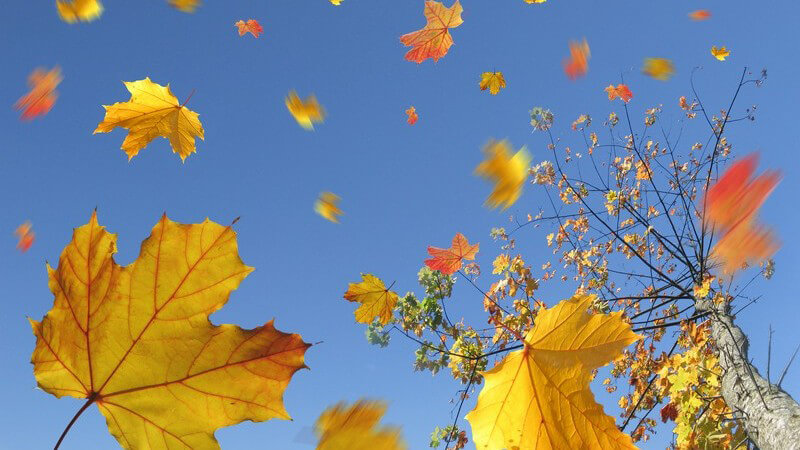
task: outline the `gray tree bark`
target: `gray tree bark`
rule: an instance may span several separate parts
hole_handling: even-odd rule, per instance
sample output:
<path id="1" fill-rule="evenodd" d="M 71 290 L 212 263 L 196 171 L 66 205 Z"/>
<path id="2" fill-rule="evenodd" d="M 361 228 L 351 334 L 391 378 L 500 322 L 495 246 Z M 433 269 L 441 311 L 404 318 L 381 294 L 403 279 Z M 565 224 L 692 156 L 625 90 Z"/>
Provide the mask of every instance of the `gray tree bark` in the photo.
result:
<path id="1" fill-rule="evenodd" d="M 717 306 L 709 298 L 696 303 L 696 309 L 710 312 L 711 322 L 711 334 L 718 348 L 720 365 L 723 370 L 721 382 L 721 392 L 724 399 L 733 412 L 740 417 L 749 438 L 761 450 L 785 450 L 800 449 L 800 404 L 778 386 L 772 384 L 760 375 L 757 369 L 749 362 L 748 353 L 749 342 L 742 330 L 734 324 L 734 318 L 730 313 L 730 306 L 726 304 Z"/>

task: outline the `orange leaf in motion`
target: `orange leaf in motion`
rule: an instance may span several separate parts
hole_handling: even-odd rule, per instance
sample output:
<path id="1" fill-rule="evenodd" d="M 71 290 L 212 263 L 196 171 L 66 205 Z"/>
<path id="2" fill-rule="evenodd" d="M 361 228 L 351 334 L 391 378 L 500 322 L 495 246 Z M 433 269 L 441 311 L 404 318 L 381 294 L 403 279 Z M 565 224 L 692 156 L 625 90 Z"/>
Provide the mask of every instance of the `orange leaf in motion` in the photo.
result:
<path id="1" fill-rule="evenodd" d="M 604 89 L 608 95 L 609 101 L 613 101 L 615 98 L 619 98 L 626 103 L 632 100 L 633 94 L 626 84 L 619 84 L 615 87 L 610 85 Z"/>
<path id="2" fill-rule="evenodd" d="M 563 64 L 565 73 L 571 81 L 579 77 L 585 76 L 588 71 L 588 61 L 590 57 L 590 49 L 585 38 L 582 42 L 572 41 L 569 43 L 570 55 L 569 59 L 566 59 Z"/>
<path id="3" fill-rule="evenodd" d="M 183 12 L 189 13 L 193 13 L 200 5 L 200 0 L 168 0 L 168 3 L 173 7 Z"/>
<path id="4" fill-rule="evenodd" d="M 587 311 L 595 300 L 595 296 L 584 295 L 571 298 L 538 313 L 535 325 L 526 335 L 523 349 L 510 353 L 490 370 L 483 373 L 485 382 L 474 409 L 465 417 L 471 424 L 473 440 L 478 449 L 519 449 L 534 450 L 557 449 L 635 449 L 629 436 L 618 430 L 612 418 L 604 413 L 602 405 L 598 404 L 589 388 L 593 375 L 592 371 L 612 361 L 622 354 L 624 348 L 640 338 L 622 318 L 622 312 L 590 315 Z"/>
<path id="5" fill-rule="evenodd" d="M 320 440 L 316 450 L 405 450 L 407 446 L 400 436 L 400 429 L 393 427 L 378 426 L 380 421 L 386 410 L 385 404 L 381 402 L 360 400 L 349 407 L 341 403 L 325 410 L 318 419 L 314 428 Z"/>
<path id="6" fill-rule="evenodd" d="M 712 47 L 710 51 L 713 56 L 718 60 L 721 61 L 725 61 L 728 56 L 730 55 L 730 51 L 724 46 L 719 47 L 713 46 Z"/>
<path id="7" fill-rule="evenodd" d="M 341 200 L 339 196 L 331 192 L 322 192 L 316 202 L 315 201 L 314 209 L 318 214 L 327 220 L 335 223 L 339 223 L 339 216 L 343 215 L 342 211 L 338 206 L 338 202 Z"/>
<path id="8" fill-rule="evenodd" d="M 409 125 L 414 125 L 418 120 L 418 116 L 417 114 L 414 106 L 410 106 L 405 112 L 408 116 L 408 117 L 407 121 Z"/>
<path id="9" fill-rule="evenodd" d="M 674 73 L 674 66 L 671 60 L 664 58 L 645 58 L 642 70 L 643 73 L 653 78 L 663 81 L 668 80 Z"/>
<path id="10" fill-rule="evenodd" d="M 316 98 L 313 94 L 309 96 L 304 100 L 300 99 L 296 92 L 292 90 L 285 99 L 286 106 L 290 113 L 295 119 L 297 123 L 307 130 L 313 130 L 313 124 L 318 123 L 323 121 L 325 116 L 325 112 L 323 108 L 318 102 Z"/>
<path id="11" fill-rule="evenodd" d="M 447 275 L 453 274 L 461 268 L 463 260 L 474 260 L 479 248 L 479 244 L 469 245 L 467 238 L 459 232 L 453 238 L 451 247 L 447 249 L 429 246 L 427 250 L 432 258 L 425 260 L 425 264 L 432 270 L 437 270 Z"/>
<path id="12" fill-rule="evenodd" d="M 49 286 L 55 297 L 54 306 L 40 322 L 30 320 L 37 341 L 31 360 L 39 387 L 52 395 L 87 399 L 81 411 L 93 403 L 98 405 L 110 431 L 122 447 L 129 449 L 219 449 L 214 431 L 247 420 L 258 422 L 275 418 L 290 419 L 281 398 L 293 374 L 304 366 L 304 354 L 309 346 L 297 335 L 277 331 L 271 321 L 250 331 L 231 324 L 213 325 L 208 316 L 223 307 L 239 284 L 253 269 L 241 262 L 233 229 L 207 220 L 199 224 L 179 224 L 163 216 L 142 245 L 138 259 L 124 268 L 115 263 L 116 236 L 104 230 L 93 213 L 89 223 L 74 230 L 72 240 L 62 251 L 57 269 L 48 266 Z"/>
<path id="13" fill-rule="evenodd" d="M 506 140 L 498 141 L 492 140 L 483 148 L 487 158 L 476 167 L 475 174 L 493 181 L 495 185 L 493 191 L 487 199 L 486 204 L 494 208 L 502 205 L 502 209 L 506 209 L 516 202 L 522 192 L 525 180 L 529 172 L 531 156 L 524 147 L 512 155 L 510 143 Z"/>
<path id="14" fill-rule="evenodd" d="M 724 263 L 723 272 L 729 275 L 748 261 L 766 259 L 774 253 L 778 247 L 770 231 L 757 224 L 756 217 L 758 210 L 778 183 L 781 177 L 777 171 L 771 171 L 751 179 L 757 164 L 757 155 L 751 154 L 734 163 L 708 190 L 705 202 L 706 216 L 712 225 L 725 234 L 717 243 L 712 252 Z"/>
<path id="15" fill-rule="evenodd" d="M 58 94 L 55 89 L 63 79 L 61 73 L 60 68 L 57 66 L 48 72 L 43 69 L 36 69 L 28 76 L 28 84 L 31 88 L 30 92 L 18 100 L 15 105 L 15 109 L 22 110 L 21 119 L 30 120 L 38 116 L 48 113 L 52 108 L 58 96 Z"/>
<path id="16" fill-rule="evenodd" d="M 240 20 L 235 23 L 235 26 L 238 27 L 238 32 L 240 37 L 249 32 L 257 39 L 263 31 L 263 29 L 259 22 L 253 19 L 250 19 L 246 21 Z"/>
<path id="17" fill-rule="evenodd" d="M 32 226 L 30 222 L 25 222 L 16 229 L 14 233 L 19 239 L 17 247 L 21 252 L 25 252 L 30 249 L 35 239 L 35 235 L 32 231 Z"/>
<path id="18" fill-rule="evenodd" d="M 693 11 L 688 14 L 689 18 L 696 21 L 703 21 L 709 19 L 711 16 L 711 12 L 708 10 L 695 10 L 697 11 Z"/>
<path id="19" fill-rule="evenodd" d="M 421 63 L 426 59 L 431 58 L 435 61 L 446 55 L 449 49 L 453 44 L 453 40 L 449 30 L 463 24 L 461 16 L 463 9 L 458 0 L 456 0 L 450 8 L 446 8 L 442 3 L 431 0 L 426 0 L 424 12 L 427 22 L 424 28 L 401 36 L 400 41 L 406 46 L 413 47 L 405 55 L 405 60 Z"/>

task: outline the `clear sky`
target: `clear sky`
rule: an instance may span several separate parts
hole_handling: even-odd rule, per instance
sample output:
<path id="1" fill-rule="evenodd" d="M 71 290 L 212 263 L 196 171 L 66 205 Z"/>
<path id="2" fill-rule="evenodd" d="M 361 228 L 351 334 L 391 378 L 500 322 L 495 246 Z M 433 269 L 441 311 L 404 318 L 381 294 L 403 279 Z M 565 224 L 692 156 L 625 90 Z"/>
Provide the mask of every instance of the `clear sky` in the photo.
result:
<path id="1" fill-rule="evenodd" d="M 245 423 L 216 432 L 223 449 L 312 449 L 311 427 L 320 412 L 333 403 L 368 396 L 389 401 L 385 422 L 400 425 L 411 449 L 425 448 L 433 426 L 451 423 L 457 384 L 447 376 L 412 372 L 414 343 L 395 337 L 387 350 L 371 346 L 364 340 L 364 326 L 353 323 L 353 305 L 340 298 L 349 283 L 368 271 L 394 284 L 399 293 L 417 289 L 416 276 L 429 244 L 445 246 L 457 231 L 482 244 L 478 260 L 487 269 L 499 249 L 488 236 L 491 227 L 506 225 L 508 212 L 523 216 L 544 204 L 542 193 L 530 187 L 506 214 L 482 206 L 491 186 L 472 175 L 488 138 L 509 138 L 516 147 L 527 145 L 536 161 L 549 158 L 544 135 L 532 134 L 527 111 L 538 104 L 556 113 L 555 135 L 579 144 L 569 125 L 580 113 L 590 113 L 599 121 L 620 104 L 609 104 L 602 88 L 624 77 L 636 96 L 629 105 L 637 122 L 644 109 L 664 103 L 666 124 L 678 125 L 677 97 L 690 94 L 689 74 L 698 65 L 695 82 L 710 110 L 725 108 L 743 67 L 770 71 L 763 88 L 746 88 L 738 106 L 759 104 L 757 121 L 732 127 L 729 138 L 738 154 L 761 150 L 761 167 L 780 167 L 785 178 L 762 209 L 762 220 L 774 226 L 784 246 L 776 255 L 777 271 L 771 282 L 759 281 L 750 293 L 764 296 L 737 319 L 751 338 L 751 355 L 761 368 L 765 366 L 768 326 L 774 330 L 773 367 L 782 368 L 800 339 L 796 278 L 800 270 L 798 224 L 797 102 L 800 98 L 796 22 L 800 12 L 797 1 L 583 1 L 551 0 L 539 6 L 517 1 L 462 0 L 464 24 L 452 32 L 455 44 L 444 59 L 419 65 L 406 61 L 398 36 L 423 27 L 423 0 L 345 0 L 339 8 L 324 0 L 281 1 L 209 0 L 194 15 L 177 12 L 162 0 L 105 2 L 106 12 L 95 22 L 70 25 L 58 20 L 53 0 L 8 2 L 0 17 L 0 207 L 0 300 L 0 400 L 0 448 L 50 448 L 82 401 L 55 398 L 37 389 L 29 360 L 35 341 L 25 316 L 40 319 L 52 306 L 44 261 L 55 265 L 74 228 L 87 222 L 95 206 L 101 223 L 119 236 L 117 263 L 129 264 L 163 211 L 178 222 L 193 223 L 208 217 L 223 224 L 242 216 L 236 227 L 243 262 L 256 268 L 211 321 L 255 327 L 274 317 L 279 330 L 299 333 L 314 346 L 306 353 L 309 368 L 294 375 L 284 399 L 294 422 Z M 207 136 L 183 165 L 163 138 L 155 141 L 130 162 L 119 148 L 126 131 L 91 135 L 104 114 L 101 105 L 129 99 L 122 82 L 146 78 L 170 86 L 181 101 L 195 90 L 188 107 L 199 113 Z M 11 105 L 27 91 L 26 77 L 34 68 L 60 65 L 64 75 L 57 106 L 45 117 L 22 123 Z M 96 407 L 84 414 L 65 440 L 63 449 L 114 448 L 116 444 Z M 283 99 L 291 88 L 303 96 L 314 92 L 329 115 L 312 133 L 300 128 L 287 111 Z M 588 76 L 569 82 L 561 68 L 569 40 L 587 37 L 592 55 Z M 321 190 L 342 196 L 343 223 L 336 225 L 315 215 L 311 206 Z M 667 83 L 640 74 L 643 58 L 653 56 L 673 59 L 678 73 Z M 477 89 L 481 72 L 502 70 L 509 86 L 495 97 Z M 16 251 L 13 230 L 26 219 L 32 221 L 37 240 L 27 254 Z M 252 17 L 264 26 L 262 38 L 238 37 L 233 23 Z M 467 308 L 480 308 L 481 296 L 461 281 L 453 299 Z M 800 398 L 800 364 L 796 363 L 784 381 L 785 389 Z M 710 45 L 726 45 L 733 53 L 721 63 L 709 54 Z M 714 16 L 707 22 L 690 22 L 687 12 L 709 8 Z M 414 127 L 406 124 L 405 108 L 415 105 L 421 119 Z M 518 238 L 543 241 L 546 231 L 532 229 Z M 685 136 L 684 146 L 706 137 Z M 664 437 L 648 445 L 664 448 Z M 478 280 L 488 287 L 490 275 Z"/>

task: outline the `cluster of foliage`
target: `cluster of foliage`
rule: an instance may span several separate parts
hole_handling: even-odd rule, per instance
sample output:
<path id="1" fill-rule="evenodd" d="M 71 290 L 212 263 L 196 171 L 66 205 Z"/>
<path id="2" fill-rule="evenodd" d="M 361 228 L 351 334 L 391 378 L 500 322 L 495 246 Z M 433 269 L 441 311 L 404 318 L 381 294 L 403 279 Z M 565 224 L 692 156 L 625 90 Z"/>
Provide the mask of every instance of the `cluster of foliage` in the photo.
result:
<path id="1" fill-rule="evenodd" d="M 755 265 L 758 274 L 770 278 L 775 266 L 768 258 L 777 249 L 768 230 L 756 223 L 755 214 L 780 177 L 774 171 L 751 179 L 756 159 L 748 156 L 720 176 L 717 171 L 732 158 L 732 145 L 723 134 L 728 123 L 755 119 L 751 107 L 740 117 L 731 117 L 733 105 L 712 115 L 697 97 L 692 103 L 682 96 L 677 103 L 686 121 L 704 119 L 711 130 L 708 141 L 682 145 L 658 126 L 662 106 L 646 109 L 641 132 L 634 132 L 627 104 L 631 96 L 626 85 L 609 86 L 609 98 L 622 97 L 623 113 L 611 112 L 603 126 L 610 141 L 602 143 L 589 115 L 581 115 L 570 127 L 581 136 L 583 150 L 563 146 L 550 134 L 555 116 L 540 106 L 531 111 L 533 128 L 545 133 L 552 157 L 529 168 L 530 182 L 540 188 L 548 205 L 520 220 L 512 216 L 513 229 L 493 228 L 491 234 L 500 251 L 492 263 L 492 282 L 478 283 L 482 270 L 474 260 L 479 247 L 457 233 L 450 249 L 429 248 L 432 257 L 418 273 L 421 294 L 407 293 L 394 303 L 390 318 L 361 317 L 357 321 L 368 324 L 367 340 L 384 347 L 395 332 L 418 343 L 413 368 L 435 374 L 445 371 L 465 387 L 458 391 L 459 409 L 452 424 L 436 428 L 431 437 L 431 447 L 463 448 L 469 438 L 459 426 L 461 407 L 482 383 L 475 408 L 466 416 L 472 427 L 472 439 L 479 448 L 534 448 L 541 443 L 564 449 L 599 444 L 604 448 L 632 448 L 633 442 L 647 441 L 656 430 L 657 420 L 650 413 L 660 408 L 660 421 L 674 423 L 674 448 L 740 448 L 748 442 L 741 421 L 720 396 L 720 366 L 715 345 L 710 337 L 708 312 L 695 310 L 695 302 L 708 299 L 719 305 L 750 299 L 744 293 L 752 280 L 736 284 L 733 275 Z M 470 284 L 482 298 L 488 327 L 479 327 L 455 316 L 453 309 L 466 302 L 451 299 L 458 277 Z M 613 362 L 602 385 L 608 393 L 617 393 L 621 380 L 626 387 L 619 395 L 622 423 L 618 430 L 587 389 L 598 367 Z M 625 337 L 616 349 L 582 338 L 581 325 L 553 323 L 575 314 L 592 321 L 610 321 Z M 555 228 L 544 237 L 556 260 L 532 262 L 516 251 L 524 229 L 550 224 Z M 549 308 L 539 293 L 542 282 L 559 281 L 574 285 L 574 297 Z M 746 70 L 737 86 L 734 101 L 743 85 L 763 83 L 766 73 L 748 80 Z M 592 347 L 592 364 L 581 359 L 581 348 L 564 348 L 576 342 Z M 558 344 L 541 346 L 536 336 L 548 336 L 551 329 Z M 606 330 L 586 336 L 612 338 L 615 334 Z M 519 194 L 519 189 L 504 197 L 510 206 Z M 558 405 L 559 399 L 570 397 L 570 406 Z M 730 249 L 730 235 L 736 240 L 736 251 Z M 396 295 L 381 284 L 384 295 Z"/>

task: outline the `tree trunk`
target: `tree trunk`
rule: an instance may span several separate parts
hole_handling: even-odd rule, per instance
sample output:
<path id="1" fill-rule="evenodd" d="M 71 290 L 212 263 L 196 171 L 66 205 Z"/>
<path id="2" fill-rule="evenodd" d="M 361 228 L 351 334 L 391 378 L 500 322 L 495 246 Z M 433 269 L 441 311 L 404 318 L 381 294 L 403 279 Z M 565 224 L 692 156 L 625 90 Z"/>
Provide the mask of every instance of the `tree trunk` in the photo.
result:
<path id="1" fill-rule="evenodd" d="M 764 379 L 748 359 L 748 339 L 739 327 L 734 324 L 729 305 L 715 306 L 710 298 L 696 303 L 698 311 L 711 311 L 711 334 L 718 348 L 720 365 L 723 370 L 721 385 L 721 393 L 727 404 L 736 415 L 740 417 L 750 440 L 761 450 L 781 450 L 800 449 L 800 406 L 792 397 L 777 386 Z"/>

